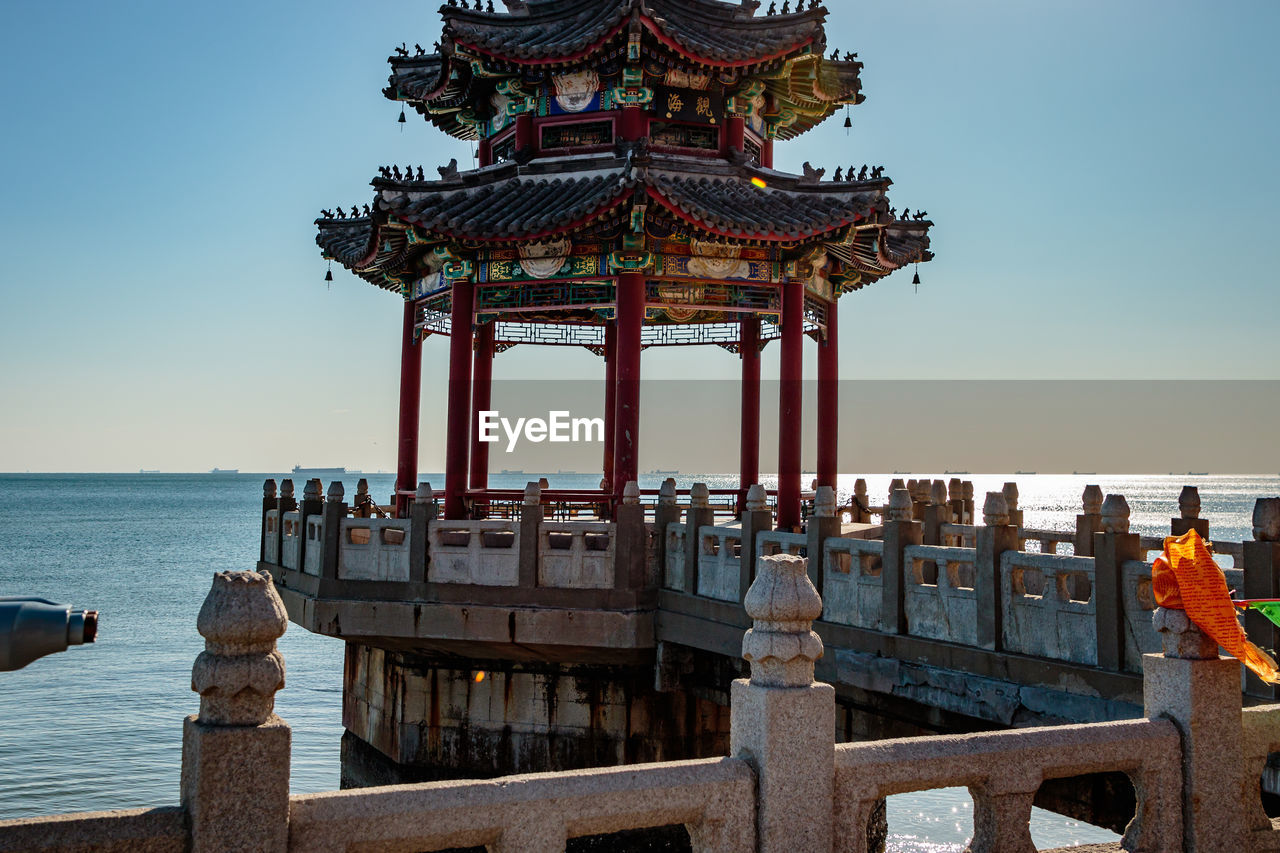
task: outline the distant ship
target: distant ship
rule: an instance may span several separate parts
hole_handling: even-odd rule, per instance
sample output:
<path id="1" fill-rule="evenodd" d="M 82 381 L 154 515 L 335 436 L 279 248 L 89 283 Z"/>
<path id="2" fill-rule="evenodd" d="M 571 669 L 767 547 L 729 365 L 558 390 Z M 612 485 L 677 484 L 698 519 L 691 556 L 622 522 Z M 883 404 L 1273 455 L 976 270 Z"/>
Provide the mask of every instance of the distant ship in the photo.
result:
<path id="1" fill-rule="evenodd" d="M 1014 471 L 1015 475 L 1034 475 L 1037 473 L 1034 471 L 1024 471 L 1018 470 L 1020 471 Z"/>
<path id="2" fill-rule="evenodd" d="M 1084 476 L 1096 476 L 1096 472 L 1089 472 L 1073 471 L 1073 475 Z"/>
<path id="3" fill-rule="evenodd" d="M 224 469 L 215 467 L 208 472 L 216 475 L 223 474 L 238 474 L 240 470 L 236 469 Z"/>
<path id="4" fill-rule="evenodd" d="M 575 475 L 579 473 L 574 470 L 559 469 L 556 473 L 559 475 Z"/>
<path id="5" fill-rule="evenodd" d="M 970 475 L 970 471 L 943 471 L 944 475 Z"/>
<path id="6" fill-rule="evenodd" d="M 160 473 L 160 469 L 140 469 L 138 473 L 141 474 L 156 474 Z"/>
<path id="7" fill-rule="evenodd" d="M 1187 472 L 1186 476 L 1208 476 L 1208 472 Z"/>
<path id="8" fill-rule="evenodd" d="M 901 471 L 895 470 L 893 474 L 898 475 L 909 474 L 913 472 L 907 471 Z M 950 473 L 952 472 L 948 472 L 946 473 Z"/>
<path id="9" fill-rule="evenodd" d="M 649 475 L 677 475 L 680 473 L 679 470 L 668 470 L 655 469 L 646 473 Z"/>
<path id="10" fill-rule="evenodd" d="M 362 473 L 361 471 L 342 467 L 304 467 L 299 465 L 295 465 L 292 470 L 293 475 L 298 476 L 306 475 L 314 477 L 321 477 L 340 476 L 348 474 L 358 474 Z"/>
<path id="11" fill-rule="evenodd" d="M 502 469 L 500 473 L 503 475 L 522 475 L 525 473 L 523 469 Z"/>

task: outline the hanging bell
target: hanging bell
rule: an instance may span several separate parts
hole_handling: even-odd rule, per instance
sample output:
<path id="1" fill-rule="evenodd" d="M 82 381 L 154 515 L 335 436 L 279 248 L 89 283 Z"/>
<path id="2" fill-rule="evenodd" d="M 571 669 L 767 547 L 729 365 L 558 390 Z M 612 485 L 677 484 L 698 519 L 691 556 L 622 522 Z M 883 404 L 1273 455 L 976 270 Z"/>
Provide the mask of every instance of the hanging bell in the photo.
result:
<path id="1" fill-rule="evenodd" d="M 402 106 L 397 122 L 404 125 L 407 121 L 404 107 Z"/>
<path id="2" fill-rule="evenodd" d="M 843 126 L 847 129 L 852 127 L 851 117 L 847 115 Z"/>
<path id="3" fill-rule="evenodd" d="M 324 280 L 327 282 L 331 282 L 334 280 L 331 269 L 326 271 Z"/>

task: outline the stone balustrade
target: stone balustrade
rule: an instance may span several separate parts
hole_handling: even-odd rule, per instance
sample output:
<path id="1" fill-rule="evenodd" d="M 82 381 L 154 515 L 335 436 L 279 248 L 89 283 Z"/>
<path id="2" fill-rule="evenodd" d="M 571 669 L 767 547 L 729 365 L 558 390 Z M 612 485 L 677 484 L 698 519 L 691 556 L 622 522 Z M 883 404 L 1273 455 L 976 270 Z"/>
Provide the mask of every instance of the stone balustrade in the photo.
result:
<path id="1" fill-rule="evenodd" d="M 758 533 L 756 540 L 756 557 L 781 554 L 800 555 L 805 549 L 807 545 L 807 537 L 803 534 L 777 530 Z"/>
<path id="2" fill-rule="evenodd" d="M 908 634 L 970 645 L 977 645 L 976 549 L 966 548 L 915 545 L 904 548 L 903 555 L 905 614 Z"/>
<path id="3" fill-rule="evenodd" d="M 882 580 L 884 545 L 883 540 L 862 540 L 835 537 L 824 542 L 823 605 L 822 620 L 878 629 L 882 608 Z"/>
<path id="4" fill-rule="evenodd" d="M 359 518 L 342 518 L 340 530 L 337 575 L 339 580 L 366 580 L 407 582 L 411 579 L 410 566 L 410 521 L 402 519 Z M 317 555 L 317 571 L 307 573 L 318 575 L 320 559 Z"/>
<path id="5" fill-rule="evenodd" d="M 740 587 L 742 563 L 743 530 L 739 527 L 701 526 L 699 532 L 697 594 L 721 600 L 736 602 L 741 601 L 742 593 Z"/>
<path id="6" fill-rule="evenodd" d="M 1280 751 L 1280 704 L 1241 710 L 1238 662 L 1218 657 L 1216 648 L 1178 611 L 1156 611 L 1164 653 L 1145 656 L 1143 718 L 1105 723 L 835 744 L 835 690 L 813 677 L 827 650 L 812 624 L 824 607 L 802 557 L 762 556 L 743 604 L 752 624 L 739 643 L 751 675 L 732 684 L 729 756 L 722 758 L 289 795 L 290 727 L 274 713 L 274 695 L 284 687 L 284 662 L 275 644 L 287 625 L 284 605 L 268 575 L 252 572 L 217 574 L 196 623 L 207 644 L 192 669 L 192 689 L 200 695 L 199 712 L 185 719 L 179 807 L 0 821 L 0 851 L 78 851 L 332 853 L 371 850 L 433 851 L 480 846 L 504 853 L 556 853 L 571 839 L 639 829 L 683 825 L 697 853 L 789 853 L 838 849 L 869 853 L 870 824 L 885 796 L 944 787 L 965 786 L 974 798 L 973 853 L 1032 853 L 1029 810 L 1044 783 L 1090 774 L 1122 773 L 1133 783 L 1137 806 L 1125 832 L 1124 848 L 1154 853 L 1275 850 L 1280 834 L 1263 812 L 1259 783 L 1269 753 Z M 1002 498 L 986 503 L 987 528 L 1000 527 Z M 1105 536 L 1127 535 L 1113 524 Z M 911 551 L 938 560 L 939 551 Z"/>

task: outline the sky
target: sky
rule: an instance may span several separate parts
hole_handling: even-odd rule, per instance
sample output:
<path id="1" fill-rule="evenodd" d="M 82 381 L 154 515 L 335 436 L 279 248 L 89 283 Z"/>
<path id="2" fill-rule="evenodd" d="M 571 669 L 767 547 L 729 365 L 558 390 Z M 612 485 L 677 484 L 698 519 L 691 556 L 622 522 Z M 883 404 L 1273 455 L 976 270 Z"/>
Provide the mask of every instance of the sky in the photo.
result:
<path id="1" fill-rule="evenodd" d="M 401 312 L 398 300 L 337 268 L 327 288 L 312 223 L 320 208 L 373 201 L 368 182 L 381 164 L 470 163 L 471 145 L 448 139 L 421 121 L 398 125 L 399 107 L 382 96 L 393 46 L 439 38 L 437 6 L 411 2 L 13 2 L 0 29 L 0 260 L 0 471 L 280 470 L 295 464 L 393 469 Z M 1271 42 L 1280 20 L 1277 2 L 915 0 L 881 3 L 831 1 L 828 45 L 860 53 L 866 97 L 847 132 L 840 116 L 776 151 L 776 167 L 885 164 L 894 205 L 929 210 L 936 260 L 921 267 L 918 294 L 904 272 L 841 300 L 841 376 L 850 379 L 1276 379 L 1275 318 L 1280 315 L 1275 217 L 1280 77 Z M 522 346 L 497 357 L 496 379 L 598 378 L 603 365 L 586 351 Z M 422 469 L 440 469 L 448 340 L 431 338 L 424 352 Z M 645 352 L 644 377 L 733 380 L 739 363 L 719 347 Z M 894 414 L 883 410 L 848 429 L 893 434 Z M 777 347 L 763 355 L 764 376 L 777 376 Z"/>

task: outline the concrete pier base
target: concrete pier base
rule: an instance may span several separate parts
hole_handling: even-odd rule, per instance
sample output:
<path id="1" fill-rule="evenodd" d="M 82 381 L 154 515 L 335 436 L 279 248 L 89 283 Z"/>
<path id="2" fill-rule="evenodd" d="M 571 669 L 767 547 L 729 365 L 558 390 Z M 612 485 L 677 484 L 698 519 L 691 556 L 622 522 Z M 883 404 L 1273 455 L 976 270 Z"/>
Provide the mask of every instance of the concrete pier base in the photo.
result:
<path id="1" fill-rule="evenodd" d="M 682 690 L 655 691 L 653 666 L 567 664 L 444 659 L 348 643 L 344 690 L 343 787 L 441 779 L 486 778 L 500 775 L 721 756 L 728 753 L 730 709 Z"/>

